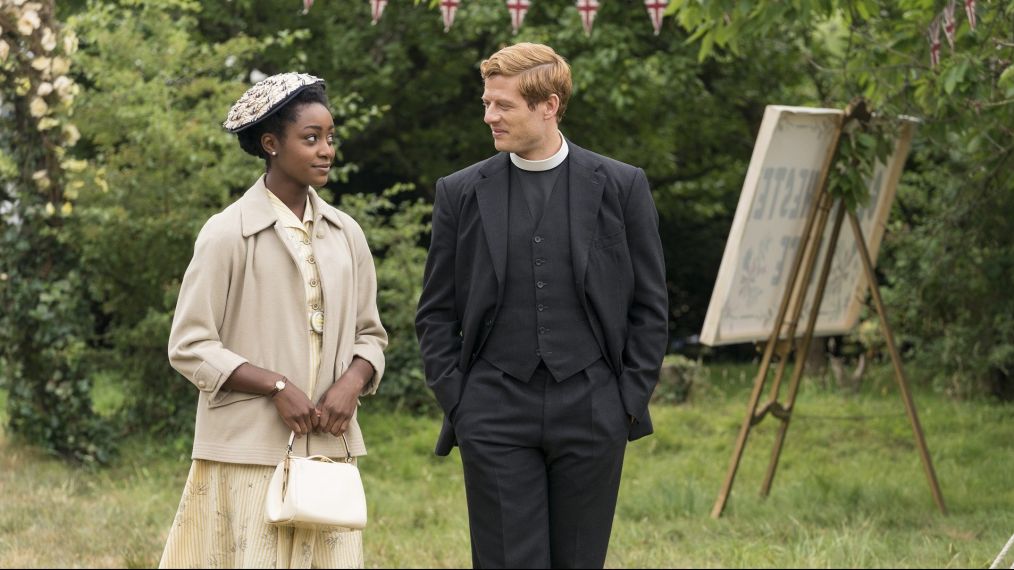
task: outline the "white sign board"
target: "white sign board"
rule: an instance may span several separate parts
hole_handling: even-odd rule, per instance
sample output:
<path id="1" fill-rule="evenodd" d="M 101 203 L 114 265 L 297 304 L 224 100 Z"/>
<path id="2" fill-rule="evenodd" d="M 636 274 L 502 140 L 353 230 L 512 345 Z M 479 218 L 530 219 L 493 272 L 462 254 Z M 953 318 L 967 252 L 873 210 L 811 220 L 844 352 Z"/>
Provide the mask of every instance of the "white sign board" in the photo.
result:
<path id="1" fill-rule="evenodd" d="M 829 165 L 835 137 L 845 113 L 841 110 L 768 105 L 759 131 L 701 334 L 701 343 L 712 346 L 766 340 L 770 337 L 810 207 L 820 191 L 821 174 Z M 814 332 L 815 337 L 843 334 L 855 327 L 867 289 L 856 243 L 847 221 L 842 228 Z M 875 261 L 902 168 L 908 153 L 914 128 L 912 122 L 904 122 L 893 151 L 886 164 L 878 163 L 869 182 L 870 202 L 856 211 L 871 257 Z M 818 260 L 796 332 L 802 337 L 811 306 L 819 268 L 832 228 L 832 219 L 827 225 Z"/>

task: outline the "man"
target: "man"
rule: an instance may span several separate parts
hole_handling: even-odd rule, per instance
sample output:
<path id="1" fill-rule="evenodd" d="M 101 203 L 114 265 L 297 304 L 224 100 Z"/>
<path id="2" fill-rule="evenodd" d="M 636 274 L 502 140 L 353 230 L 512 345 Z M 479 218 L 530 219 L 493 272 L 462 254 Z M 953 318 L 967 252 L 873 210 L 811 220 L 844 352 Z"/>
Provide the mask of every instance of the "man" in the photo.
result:
<path id="1" fill-rule="evenodd" d="M 667 297 L 657 215 L 644 171 L 585 150 L 565 139 L 558 129 L 572 90 L 568 63 L 546 45 L 523 43 L 502 49 L 482 63 L 484 120 L 490 126 L 497 155 L 437 181 L 431 240 L 416 323 L 427 380 L 446 416 L 435 453 L 445 456 L 458 444 L 463 462 L 474 566 L 478 568 L 602 567 L 606 556 L 626 443 L 653 432 L 647 405 L 657 379 L 667 340 Z"/>

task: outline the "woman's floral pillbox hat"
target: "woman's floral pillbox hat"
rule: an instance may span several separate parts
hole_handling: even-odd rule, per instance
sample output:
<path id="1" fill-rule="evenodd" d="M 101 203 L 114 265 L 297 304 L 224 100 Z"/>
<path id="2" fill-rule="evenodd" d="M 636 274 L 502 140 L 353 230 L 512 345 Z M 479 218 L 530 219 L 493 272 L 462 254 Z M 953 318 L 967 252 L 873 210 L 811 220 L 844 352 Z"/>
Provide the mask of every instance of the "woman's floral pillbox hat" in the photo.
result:
<path id="1" fill-rule="evenodd" d="M 304 89 L 315 84 L 325 84 L 323 79 L 304 73 L 289 72 L 271 76 L 257 83 L 247 90 L 231 108 L 223 127 L 231 133 L 237 133 L 261 121 Z"/>

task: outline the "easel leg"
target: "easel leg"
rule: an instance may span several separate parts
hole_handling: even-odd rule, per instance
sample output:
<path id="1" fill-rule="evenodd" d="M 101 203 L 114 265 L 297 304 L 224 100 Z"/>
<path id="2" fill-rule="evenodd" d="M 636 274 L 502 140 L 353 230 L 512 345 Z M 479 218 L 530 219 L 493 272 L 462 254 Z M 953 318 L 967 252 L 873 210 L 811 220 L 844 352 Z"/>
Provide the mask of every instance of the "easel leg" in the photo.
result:
<path id="1" fill-rule="evenodd" d="M 794 406 L 801 378 L 804 372 L 806 357 L 810 345 L 829 276 L 832 263 L 844 217 L 846 207 L 839 199 L 837 212 L 823 262 L 803 339 L 795 352 L 795 364 L 792 377 L 790 381 L 788 400 L 784 408 L 784 414 L 780 417 L 781 423 L 774 444 L 770 461 L 761 489 L 761 496 L 769 495 Z"/>
<path id="2" fill-rule="evenodd" d="M 920 424 L 894 339 L 892 331 L 888 323 L 886 312 L 879 290 L 872 262 L 865 242 L 860 224 L 854 212 L 849 212 L 849 219 L 859 251 L 865 274 L 879 318 L 884 336 L 891 356 L 895 374 L 902 396 L 908 417 L 914 432 L 918 449 L 931 489 L 935 501 L 942 514 L 947 512 Z"/>
<path id="3" fill-rule="evenodd" d="M 763 418 L 768 411 L 775 407 L 769 403 L 759 415 L 757 408 L 775 350 L 783 333 L 790 302 L 799 277 L 802 275 L 805 282 L 801 284 L 801 290 L 805 293 L 812 275 L 813 262 L 819 249 L 820 237 L 825 229 L 830 207 L 830 198 L 825 189 L 818 196 L 811 207 L 803 233 L 803 238 L 795 255 L 778 313 L 773 326 L 772 333 L 768 340 L 748 406 L 747 413 L 740 430 L 724 483 L 711 513 L 712 518 L 720 517 L 727 501 L 752 426 Z M 798 305 L 793 312 L 793 319 L 786 333 L 788 343 L 793 342 L 795 331 L 795 322 L 798 318 Z M 788 351 L 783 351 L 776 378 L 776 389 L 784 372 Z M 772 396 L 772 402 L 776 403 L 777 393 Z"/>

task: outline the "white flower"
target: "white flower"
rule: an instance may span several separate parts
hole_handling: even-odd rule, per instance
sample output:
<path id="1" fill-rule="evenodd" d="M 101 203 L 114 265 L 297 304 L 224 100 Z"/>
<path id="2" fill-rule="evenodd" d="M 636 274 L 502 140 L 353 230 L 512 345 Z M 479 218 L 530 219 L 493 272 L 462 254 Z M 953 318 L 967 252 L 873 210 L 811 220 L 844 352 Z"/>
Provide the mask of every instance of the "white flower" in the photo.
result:
<path id="1" fill-rule="evenodd" d="M 250 73 L 250 82 L 255 84 L 260 82 L 269 77 L 264 73 L 257 69 L 253 69 Z"/>
<path id="2" fill-rule="evenodd" d="M 40 97 L 34 97 L 30 104 L 30 114 L 34 117 L 38 118 L 44 116 L 48 112 L 49 108 L 45 101 Z"/>
<path id="3" fill-rule="evenodd" d="M 22 14 L 17 23 L 18 31 L 25 36 L 29 36 L 42 24 L 36 11 L 26 10 Z"/>
<path id="4" fill-rule="evenodd" d="M 17 79 L 15 83 L 15 91 L 18 96 L 26 96 L 31 89 L 31 80 L 27 77 L 22 77 Z"/>
<path id="5" fill-rule="evenodd" d="M 65 99 L 71 96 L 72 94 L 73 81 L 68 77 L 64 75 L 60 75 L 52 84 L 61 99 Z"/>
<path id="6" fill-rule="evenodd" d="M 41 44 L 43 48 L 46 52 L 50 52 L 57 46 L 56 37 L 51 28 L 44 28 L 41 40 Z"/>
<path id="7" fill-rule="evenodd" d="M 9 54 L 10 48 L 9 44 L 6 41 L 0 40 L 0 63 L 6 61 Z"/>
<path id="8" fill-rule="evenodd" d="M 70 202 L 64 202 L 61 208 L 61 215 L 65 217 L 70 215 L 72 213 L 73 207 Z"/>
<path id="9" fill-rule="evenodd" d="M 67 146 L 73 146 L 77 143 L 81 136 L 79 131 L 73 123 L 68 123 L 63 126 L 63 133 L 66 138 Z"/>
<path id="10" fill-rule="evenodd" d="M 47 202 L 45 209 L 46 215 L 50 216 L 54 215 L 56 211 L 55 208 L 51 202 Z"/>
<path id="11" fill-rule="evenodd" d="M 75 180 L 67 185 L 64 191 L 64 197 L 69 200 L 75 200 L 79 198 L 80 189 L 83 188 L 84 184 L 81 180 Z"/>
<path id="12" fill-rule="evenodd" d="M 88 162 L 84 160 L 76 159 L 69 159 L 61 162 L 61 167 L 65 170 L 75 173 L 83 172 L 88 166 Z"/>
<path id="13" fill-rule="evenodd" d="M 52 61 L 49 57 L 39 56 L 32 59 L 31 66 L 35 69 L 41 71 L 49 69 L 51 65 Z"/>
<path id="14" fill-rule="evenodd" d="M 36 92 L 38 96 L 44 97 L 48 95 L 53 92 L 54 88 L 53 84 L 48 82 L 44 82 L 39 85 Z"/>
<path id="15" fill-rule="evenodd" d="M 71 30 L 64 31 L 63 44 L 64 51 L 66 55 L 73 55 L 77 51 L 78 45 L 78 39 L 75 33 Z"/>
<path id="16" fill-rule="evenodd" d="M 57 57 L 53 58 L 52 63 L 52 73 L 55 75 L 62 75 L 66 74 L 69 70 L 70 62 L 66 57 Z"/>
<path id="17" fill-rule="evenodd" d="M 38 130 L 47 130 L 59 125 L 60 124 L 58 120 L 52 117 L 43 117 L 39 122 L 37 126 Z"/>
<path id="18" fill-rule="evenodd" d="M 45 169 L 34 172 L 32 178 L 39 190 L 45 190 L 49 188 L 50 184 L 50 180 L 48 176 L 48 172 Z"/>

